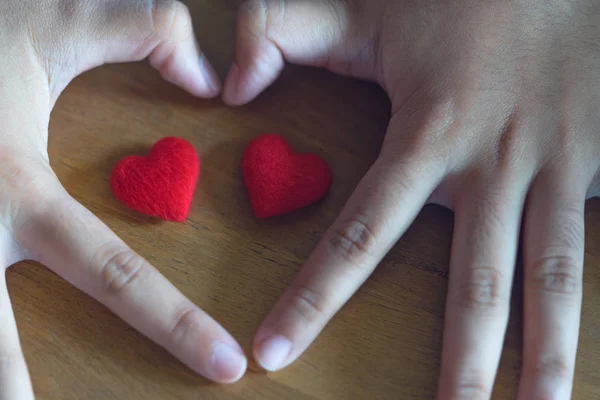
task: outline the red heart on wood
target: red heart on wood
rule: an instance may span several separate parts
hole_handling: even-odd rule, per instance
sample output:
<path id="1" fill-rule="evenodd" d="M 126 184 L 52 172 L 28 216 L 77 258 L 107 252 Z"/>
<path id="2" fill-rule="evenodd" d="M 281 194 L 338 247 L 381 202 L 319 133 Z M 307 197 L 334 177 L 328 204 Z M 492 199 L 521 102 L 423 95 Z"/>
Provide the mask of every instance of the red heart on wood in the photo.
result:
<path id="1" fill-rule="evenodd" d="M 200 172 L 200 160 L 193 146 L 184 139 L 171 137 L 160 140 L 151 149 L 146 157 L 134 156 L 129 156 L 120 161 L 113 170 L 111 177 L 111 187 L 116 197 L 127 206 L 139 212 L 165 220 L 181 222 L 185 220 L 189 211 Z"/>
<path id="2" fill-rule="evenodd" d="M 244 152 L 242 163 L 242 171 L 245 183 L 255 215 L 259 218 L 266 218 L 291 212 L 317 202 L 323 198 L 330 189 L 332 182 L 332 171 L 324 160 L 313 154 L 294 154 L 288 143 L 280 135 L 263 135 L 253 140 Z"/>

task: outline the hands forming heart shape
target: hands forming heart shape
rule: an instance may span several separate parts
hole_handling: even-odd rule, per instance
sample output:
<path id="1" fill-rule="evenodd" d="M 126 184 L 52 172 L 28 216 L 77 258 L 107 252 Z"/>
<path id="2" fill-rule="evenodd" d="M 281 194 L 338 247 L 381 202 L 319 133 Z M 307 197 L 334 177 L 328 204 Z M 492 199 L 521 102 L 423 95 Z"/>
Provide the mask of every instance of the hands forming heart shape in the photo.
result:
<path id="1" fill-rule="evenodd" d="M 240 7 L 235 60 L 224 85 L 223 100 L 232 106 L 248 103 L 277 79 L 286 61 L 325 68 L 342 75 L 374 81 L 383 87 L 392 101 L 392 116 L 381 153 L 298 276 L 257 331 L 253 356 L 266 370 L 279 370 L 296 360 L 400 238 L 425 203 L 436 203 L 456 212 L 438 398 L 490 399 L 509 314 L 509 299 L 520 232 L 523 231 L 525 307 L 524 356 L 519 399 L 569 399 L 571 394 L 581 309 L 585 199 L 599 195 L 600 141 L 600 8 L 597 1 L 498 0 L 493 2 L 424 0 L 250 0 Z M 239 345 L 219 324 L 188 300 L 157 271 L 66 192 L 49 166 L 47 150 L 49 116 L 58 95 L 75 76 L 101 64 L 146 59 L 168 80 L 196 96 L 208 98 L 220 94 L 219 81 L 195 42 L 189 11 L 174 0 L 92 0 L 88 1 L 6 0 L 0 6 L 0 71 L 4 72 L 0 93 L 2 126 L 0 148 L 0 260 L 5 268 L 24 259 L 37 260 L 93 297 L 201 375 L 218 382 L 236 382 L 244 373 L 248 363 Z M 0 281 L 0 399 L 32 399 L 33 395 L 3 275 Z M 261 201 L 252 199 L 259 216 L 276 213 L 290 206 Z"/>

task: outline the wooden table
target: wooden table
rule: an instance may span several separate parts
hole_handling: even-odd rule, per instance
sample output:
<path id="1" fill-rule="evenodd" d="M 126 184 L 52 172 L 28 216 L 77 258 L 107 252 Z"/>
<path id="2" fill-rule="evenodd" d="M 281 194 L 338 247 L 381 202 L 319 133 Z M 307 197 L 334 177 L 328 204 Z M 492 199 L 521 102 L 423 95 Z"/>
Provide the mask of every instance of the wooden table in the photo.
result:
<path id="1" fill-rule="evenodd" d="M 376 156 L 386 128 L 389 106 L 384 92 L 369 84 L 343 79 L 318 70 L 288 68 L 279 82 L 258 100 L 245 108 L 229 109 L 220 101 L 198 101 L 164 82 L 145 63 L 105 67 L 86 74 L 72 83 L 58 102 L 50 125 L 50 154 L 53 167 L 67 189 L 160 270 L 189 297 L 221 322 L 248 350 L 258 324 L 293 277 Z M 235 386 L 216 386 L 197 376 L 156 345 L 133 330 L 97 303 L 42 267 L 31 263 L 16 265 L 8 274 L 8 283 L 38 399 L 261 399 L 292 400 L 315 399 L 433 399 L 438 373 L 453 218 L 451 211 L 429 206 L 369 280 L 297 363 L 282 372 L 268 375 L 252 371 Z M 245 145 L 258 134 L 275 131 L 287 137 L 297 150 L 320 153 L 334 167 L 334 189 L 322 204 L 282 218 L 261 222 L 253 218 L 240 176 L 239 163 Z M 200 152 L 203 161 L 201 182 L 186 224 L 158 223 L 127 210 L 112 197 L 108 182 L 112 167 L 124 155 L 144 153 L 154 141 L 169 134 L 188 138 Z M 596 379 L 600 361 L 600 245 L 600 201 L 590 201 L 587 210 L 587 245 L 582 328 L 574 394 L 576 399 L 600 398 L 600 380 Z M 200 41 L 222 76 L 226 73 L 233 49 L 236 0 L 189 1 Z M 514 399 L 521 360 L 521 288 L 517 282 L 513 310 L 495 393 L 498 399 Z"/>

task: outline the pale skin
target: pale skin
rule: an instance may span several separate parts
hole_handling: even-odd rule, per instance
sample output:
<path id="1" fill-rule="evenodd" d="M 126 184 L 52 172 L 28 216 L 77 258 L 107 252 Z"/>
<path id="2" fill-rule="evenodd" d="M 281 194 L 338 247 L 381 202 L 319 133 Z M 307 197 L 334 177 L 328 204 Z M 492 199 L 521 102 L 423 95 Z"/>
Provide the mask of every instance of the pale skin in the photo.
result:
<path id="1" fill-rule="evenodd" d="M 597 176 L 600 160 L 600 3 L 589 0 L 500 0 L 496 1 L 386 0 L 267 0 L 245 2 L 239 12 L 237 55 L 224 85 L 223 100 L 230 105 L 246 104 L 276 80 L 286 61 L 328 68 L 334 72 L 379 83 L 392 100 L 392 117 L 380 156 L 354 192 L 339 217 L 256 333 L 253 357 L 267 370 L 276 371 L 294 362 L 371 273 L 426 203 L 440 204 L 456 212 L 438 399 L 490 399 L 509 312 L 509 299 L 519 234 L 523 227 L 525 297 L 524 358 L 518 399 L 569 399 L 571 394 L 581 307 L 585 199 L 600 194 Z M 194 41 L 188 10 L 177 2 L 132 0 L 53 1 L 7 0 L 0 5 L 1 101 L 0 160 L 0 258 L 5 268 L 23 259 L 36 259 L 92 296 L 200 374 L 223 384 L 241 379 L 247 363 L 237 342 L 65 191 L 50 168 L 46 151 L 48 118 L 57 97 L 72 78 L 95 65 L 146 59 L 167 79 L 200 98 L 219 95 L 219 82 Z M 33 395 L 3 276 L 0 294 L 0 399 L 33 399 Z M 149 299 L 142 294 L 151 291 L 161 296 Z"/>

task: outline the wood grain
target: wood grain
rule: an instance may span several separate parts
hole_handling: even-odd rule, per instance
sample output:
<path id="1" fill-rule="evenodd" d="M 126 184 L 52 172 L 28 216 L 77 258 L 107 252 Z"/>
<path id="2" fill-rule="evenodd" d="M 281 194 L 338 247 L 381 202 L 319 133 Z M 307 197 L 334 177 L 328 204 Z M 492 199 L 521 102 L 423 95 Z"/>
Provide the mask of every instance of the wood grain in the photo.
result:
<path id="1" fill-rule="evenodd" d="M 53 167 L 68 191 L 112 228 L 196 303 L 220 321 L 248 349 L 257 326 L 298 270 L 377 155 L 387 125 L 389 106 L 384 92 L 369 84 L 340 78 L 322 71 L 289 67 L 276 85 L 249 106 L 230 110 L 220 101 L 198 101 L 166 83 L 144 63 L 104 67 L 88 73 L 71 84 L 59 101 L 52 116 L 49 149 Z M 175 359 L 111 314 L 103 307 L 39 265 L 24 262 L 8 271 L 8 282 L 26 356 L 38 399 L 290 399 L 433 399 L 439 370 L 443 318 L 453 218 L 451 211 L 428 206 L 374 274 L 297 363 L 278 374 L 251 372 L 240 382 L 231 386 L 216 386 L 190 372 Z M 275 131 L 285 136 L 297 150 L 315 152 L 329 161 L 336 177 L 332 192 L 321 204 L 282 218 L 259 222 L 252 216 L 240 176 L 239 163 L 244 146 L 258 134 Z M 112 167 L 124 155 L 144 153 L 155 140 L 168 135 L 182 136 L 193 143 L 202 156 L 202 176 L 188 222 L 182 224 L 158 223 L 126 210 L 112 196 L 108 182 Z M 587 236 L 583 316 L 574 395 L 576 399 L 600 398 L 600 383 L 596 377 L 600 362 L 600 246 L 600 201 L 590 201 L 586 210 Z M 232 55 L 236 0 L 205 0 L 189 2 L 202 46 L 223 77 Z M 517 277 L 512 315 L 495 393 L 497 399 L 514 399 L 521 361 L 522 291 Z"/>

